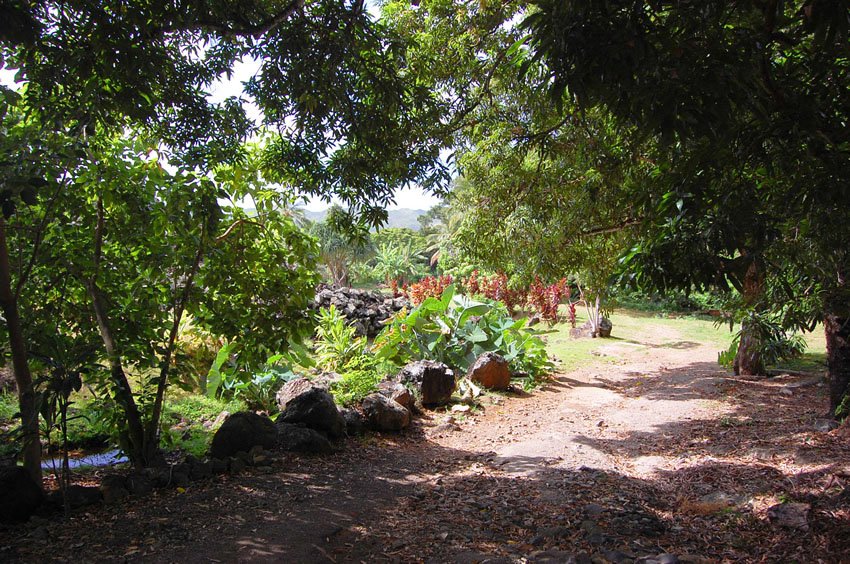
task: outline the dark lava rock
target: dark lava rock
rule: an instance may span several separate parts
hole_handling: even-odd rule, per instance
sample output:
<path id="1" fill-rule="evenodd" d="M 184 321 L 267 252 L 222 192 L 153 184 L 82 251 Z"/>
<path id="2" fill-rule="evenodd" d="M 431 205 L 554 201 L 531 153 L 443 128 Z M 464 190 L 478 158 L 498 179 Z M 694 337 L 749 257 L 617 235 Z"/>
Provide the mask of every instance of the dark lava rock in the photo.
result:
<path id="1" fill-rule="evenodd" d="M 422 405 L 429 406 L 444 405 L 448 403 L 455 388 L 455 374 L 446 364 L 425 360 L 410 363 L 403 368 L 398 378 L 402 383 L 411 385 L 419 397 Z"/>
<path id="2" fill-rule="evenodd" d="M 356 409 L 350 408 L 345 408 L 340 410 L 346 425 L 346 433 L 350 436 L 358 436 L 363 434 L 366 428 L 367 421 L 364 415 Z"/>
<path id="3" fill-rule="evenodd" d="M 28 519 L 44 501 L 43 494 L 38 484 L 32 479 L 27 471 L 21 467 L 14 466 L 10 467 L 0 468 L 0 522 L 6 523 L 24 521 Z"/>
<path id="4" fill-rule="evenodd" d="M 815 420 L 813 425 L 815 430 L 822 433 L 826 433 L 838 428 L 840 423 L 834 419 L 828 418 L 819 418 Z"/>
<path id="5" fill-rule="evenodd" d="M 133 473 L 128 475 L 126 480 L 127 488 L 132 495 L 139 496 L 146 496 L 153 492 L 154 488 L 154 482 L 146 473 Z"/>
<path id="6" fill-rule="evenodd" d="M 373 430 L 380 431 L 400 431 L 410 425 L 411 412 L 393 400 L 379 393 L 373 393 L 366 397 L 362 403 L 362 408 L 369 425 Z"/>
<path id="7" fill-rule="evenodd" d="M 768 508 L 767 513 L 768 520 L 772 523 L 778 526 L 803 531 L 809 531 L 809 526 L 808 517 L 812 507 L 808 504 L 802 503 L 779 503 Z"/>
<path id="8" fill-rule="evenodd" d="M 70 509 L 76 509 L 97 504 L 103 501 L 103 496 L 99 487 L 89 486 L 71 485 L 66 489 L 64 498 L 61 491 L 52 492 L 46 496 L 48 501 L 58 506 L 62 506 L 64 501 Z"/>
<path id="9" fill-rule="evenodd" d="M 286 383 L 277 394 L 277 400 L 281 413 L 279 420 L 287 423 L 296 424 L 300 423 L 312 429 L 326 433 L 330 438 L 342 438 L 345 434 L 345 421 L 334 402 L 332 395 L 324 388 L 315 384 L 303 377 Z"/>
<path id="10" fill-rule="evenodd" d="M 228 461 L 216 458 L 212 458 L 210 462 L 212 473 L 215 475 L 223 474 L 227 472 L 228 468 Z"/>
<path id="11" fill-rule="evenodd" d="M 190 478 L 193 480 L 200 480 L 210 478 L 213 474 L 213 464 L 209 461 L 202 461 L 198 460 L 193 462 L 190 466 Z"/>
<path id="12" fill-rule="evenodd" d="M 350 288 L 334 288 L 323 286 L 318 289 L 313 304 L 313 309 L 327 308 L 333 305 L 342 313 L 361 336 L 367 335 L 374 338 L 383 328 L 385 322 L 404 307 L 409 307 L 411 303 L 405 298 L 401 297 L 391 298 L 379 292 Z"/>
<path id="13" fill-rule="evenodd" d="M 284 422 L 277 422 L 279 446 L 286 451 L 306 453 L 325 454 L 332 452 L 332 446 L 327 438 L 317 431 L 304 426 L 291 424 Z"/>
<path id="14" fill-rule="evenodd" d="M 236 457 L 231 457 L 229 460 L 229 471 L 234 474 L 237 474 L 243 471 L 247 468 L 247 464 L 243 459 Z"/>
<path id="15" fill-rule="evenodd" d="M 104 476 L 101 482 L 100 489 L 104 502 L 108 504 L 112 504 L 127 498 L 130 494 L 127 486 L 125 477 L 121 475 L 113 474 Z"/>
<path id="16" fill-rule="evenodd" d="M 277 443 L 277 430 L 273 422 L 267 417 L 251 412 L 238 412 L 227 418 L 215 434 L 211 444 L 210 453 L 213 458 L 226 458 L 240 451 L 247 451 L 256 444 L 266 448 L 274 448 Z M 187 468 L 186 475 L 191 474 Z"/>
<path id="17" fill-rule="evenodd" d="M 405 385 L 398 382 L 388 381 L 383 381 L 378 384 L 378 392 L 395 401 L 410 411 L 413 412 L 415 408 L 415 400 L 412 393 L 410 391 Z"/>

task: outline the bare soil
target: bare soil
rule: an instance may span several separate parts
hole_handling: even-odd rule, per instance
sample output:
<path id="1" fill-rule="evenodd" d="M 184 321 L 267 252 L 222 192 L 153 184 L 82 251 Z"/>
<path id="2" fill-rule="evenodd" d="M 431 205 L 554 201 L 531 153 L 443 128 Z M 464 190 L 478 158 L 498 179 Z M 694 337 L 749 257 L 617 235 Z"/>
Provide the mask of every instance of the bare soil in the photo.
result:
<path id="1" fill-rule="evenodd" d="M 827 397 L 822 375 L 789 375 L 758 381 L 736 379 L 716 365 L 717 350 L 683 338 L 672 329 L 649 322 L 638 341 L 600 340 L 595 363 L 575 372 L 558 375 L 534 393 L 490 394 L 469 412 L 425 412 L 405 435 L 348 440 L 336 455 L 323 458 L 282 455 L 268 466 L 190 486 L 186 491 L 159 491 L 145 498 L 0 530 L 0 561 L 269 562 L 574 562 L 627 562 L 652 556 L 694 562 L 850 562 L 850 446 L 847 429 L 816 431 L 814 424 L 827 410 Z M 768 519 L 768 507 L 788 501 L 809 508 L 805 530 L 784 527 Z"/>

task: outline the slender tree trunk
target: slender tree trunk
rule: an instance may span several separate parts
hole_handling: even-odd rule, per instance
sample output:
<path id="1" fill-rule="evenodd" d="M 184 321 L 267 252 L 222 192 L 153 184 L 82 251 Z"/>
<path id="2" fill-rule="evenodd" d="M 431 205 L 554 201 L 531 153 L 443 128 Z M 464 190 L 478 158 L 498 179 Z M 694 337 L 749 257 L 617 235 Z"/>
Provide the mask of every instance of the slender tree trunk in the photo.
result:
<path id="1" fill-rule="evenodd" d="M 161 364 L 153 410 L 145 428 L 145 459 L 149 465 L 158 458 L 159 450 L 159 426 L 165 394 L 167 387 L 170 364 L 179 330 L 180 323 L 194 283 L 194 279 L 197 273 L 204 254 L 205 245 L 202 235 L 191 269 L 185 282 L 180 296 L 175 303 L 173 310 L 173 320 L 164 355 Z M 202 228 L 202 233 L 206 231 L 206 224 Z"/>
<path id="2" fill-rule="evenodd" d="M 742 323 L 741 336 L 736 356 L 734 362 L 734 371 L 736 375 L 743 375 L 762 376 L 767 374 L 762 355 L 762 345 L 760 332 L 753 320 L 745 319 Z M 764 268 L 758 259 L 754 259 L 750 264 L 745 275 L 742 294 L 746 306 L 751 307 L 760 299 L 764 291 L 765 277 Z"/>
<path id="3" fill-rule="evenodd" d="M 105 226 L 105 217 L 103 201 L 99 196 L 97 203 L 97 222 L 95 227 L 93 273 L 84 283 L 91 300 L 102 341 L 104 345 L 109 363 L 114 399 L 123 409 L 127 425 L 128 454 L 137 469 L 145 466 L 145 449 L 143 421 L 137 405 L 134 399 L 130 385 L 123 368 L 122 362 L 110 324 L 107 305 L 97 282 L 101 260 Z"/>
<path id="4" fill-rule="evenodd" d="M 836 411 L 850 394 L 850 307 L 843 292 L 836 292 L 836 297 L 826 300 L 825 307 L 824 327 L 826 343 L 831 414 L 842 419 L 849 417 L 848 411 L 849 405 L 845 405 L 841 412 Z M 838 272 L 838 278 L 839 288 L 844 289 L 846 277 L 843 272 Z"/>
<path id="5" fill-rule="evenodd" d="M 14 374 L 18 391 L 23 435 L 23 465 L 40 488 L 42 486 L 41 449 L 39 434 L 38 414 L 31 372 L 29 368 L 26 347 L 17 304 L 11 285 L 11 272 L 6 235 L 5 220 L 0 216 L 0 301 L 6 322 L 8 333 Z"/>
<path id="6" fill-rule="evenodd" d="M 86 284 L 92 303 L 102 340 L 106 351 L 110 369 L 114 398 L 124 411 L 127 425 L 127 437 L 129 444 L 129 455 L 134 465 L 138 468 L 144 467 L 145 463 L 144 432 L 141 414 L 134 400 L 129 382 L 123 369 L 121 357 L 117 349 L 111 328 L 104 299 L 97 285 L 93 281 Z"/>

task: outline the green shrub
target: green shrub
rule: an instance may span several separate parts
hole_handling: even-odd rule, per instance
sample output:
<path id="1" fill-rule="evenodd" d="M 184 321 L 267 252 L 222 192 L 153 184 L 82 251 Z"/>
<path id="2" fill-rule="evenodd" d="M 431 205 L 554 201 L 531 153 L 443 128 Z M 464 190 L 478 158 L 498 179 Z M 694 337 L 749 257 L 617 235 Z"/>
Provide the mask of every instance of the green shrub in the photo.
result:
<path id="1" fill-rule="evenodd" d="M 398 370 L 398 366 L 388 361 L 379 359 L 373 355 L 367 353 L 351 359 L 340 371 L 341 380 L 333 384 L 330 390 L 336 402 L 341 405 L 347 406 L 358 403 L 367 395 L 377 390 L 377 384 Z"/>
<path id="2" fill-rule="evenodd" d="M 525 327 L 526 319 L 514 320 L 501 302 L 480 302 L 456 293 L 453 284 L 445 290 L 440 298 L 429 297 L 408 314 L 397 316 L 376 338 L 374 348 L 377 357 L 387 359 L 402 364 L 411 359 L 426 359 L 440 361 L 454 368 L 465 371 L 484 352 L 497 352 L 507 360 L 513 372 L 524 372 L 530 376 L 531 381 L 551 371 L 553 366 L 546 353 L 545 346 L 541 339 Z"/>
<path id="3" fill-rule="evenodd" d="M 317 365 L 324 370 L 333 371 L 338 371 L 352 360 L 364 353 L 366 346 L 366 340 L 361 337 L 357 337 L 355 328 L 347 323 L 346 318 L 338 312 L 335 306 L 331 304 L 330 308 L 321 308 L 317 319 L 318 323 L 316 330 L 315 349 L 317 360 Z"/>
<path id="4" fill-rule="evenodd" d="M 166 415 L 193 422 L 214 421 L 223 410 L 233 413 L 247 409 L 247 405 L 239 399 L 226 400 L 206 397 L 206 396 L 191 394 L 166 401 L 165 408 Z"/>
<path id="5" fill-rule="evenodd" d="M 692 292 L 687 294 L 683 291 L 673 290 L 657 293 L 648 293 L 622 288 L 612 288 L 612 303 L 618 307 L 647 312 L 696 312 L 716 309 L 721 310 L 725 308 L 730 297 L 711 292 Z"/>

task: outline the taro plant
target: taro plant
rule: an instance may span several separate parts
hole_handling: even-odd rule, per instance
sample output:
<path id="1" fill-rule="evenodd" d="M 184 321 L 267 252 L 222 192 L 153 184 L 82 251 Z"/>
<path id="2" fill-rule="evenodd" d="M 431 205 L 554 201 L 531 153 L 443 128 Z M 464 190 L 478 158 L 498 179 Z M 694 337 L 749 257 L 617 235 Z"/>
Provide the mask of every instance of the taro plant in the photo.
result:
<path id="1" fill-rule="evenodd" d="M 449 285 L 439 298 L 429 297 L 407 314 L 403 309 L 375 340 L 374 349 L 377 357 L 393 360 L 400 364 L 412 359 L 427 359 L 439 361 L 458 369 L 467 370 L 481 353 L 488 352 L 500 353 L 509 363 L 513 372 L 528 374 L 532 381 L 552 370 L 553 365 L 546 354 L 544 342 L 530 330 L 525 328 L 525 319 L 513 320 L 505 306 L 498 302 L 476 301 L 464 295 L 455 293 L 455 286 Z"/>
<path id="2" fill-rule="evenodd" d="M 250 409 L 272 412 L 277 411 L 276 394 L 284 384 L 299 377 L 292 367 L 287 363 L 284 355 L 278 354 L 269 358 L 263 367 L 257 370 L 246 373 L 226 372 L 222 381 L 222 392 L 225 396 L 244 401 Z"/>
<path id="3" fill-rule="evenodd" d="M 291 338 L 287 345 L 287 352 L 271 355 L 259 367 L 252 362 L 254 354 L 247 355 L 248 360 L 240 360 L 243 356 L 238 345 L 234 342 L 226 343 L 220 349 L 207 375 L 207 397 L 243 401 L 249 408 L 271 412 L 276 411 L 276 393 L 285 383 L 299 377 L 298 370 L 310 368 L 314 365 L 302 344 Z"/>

